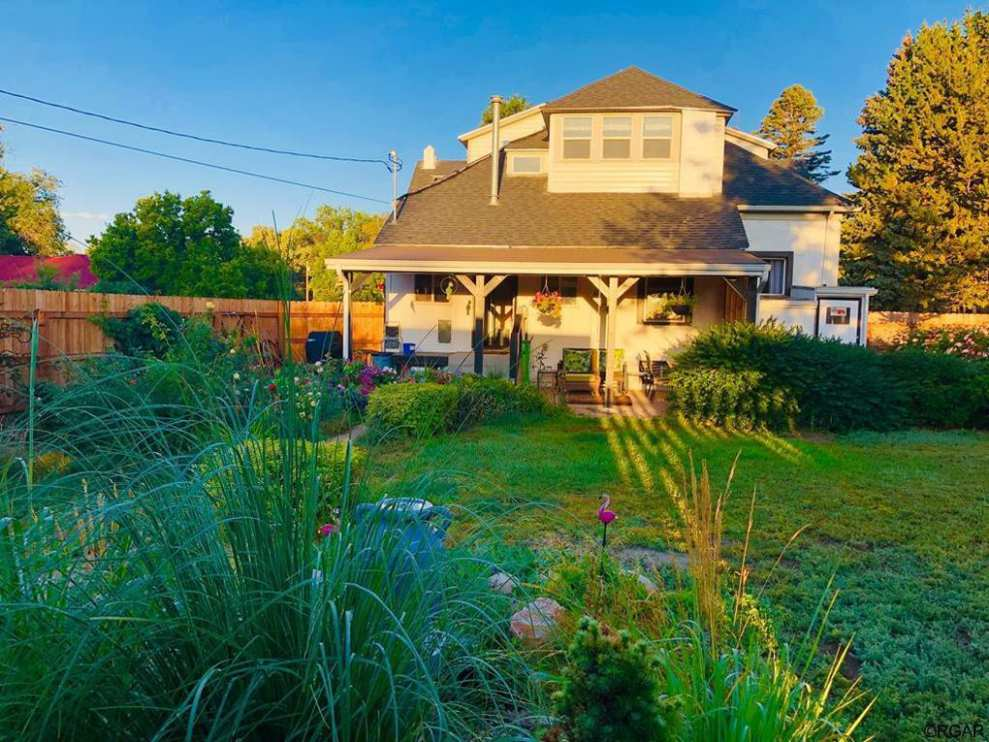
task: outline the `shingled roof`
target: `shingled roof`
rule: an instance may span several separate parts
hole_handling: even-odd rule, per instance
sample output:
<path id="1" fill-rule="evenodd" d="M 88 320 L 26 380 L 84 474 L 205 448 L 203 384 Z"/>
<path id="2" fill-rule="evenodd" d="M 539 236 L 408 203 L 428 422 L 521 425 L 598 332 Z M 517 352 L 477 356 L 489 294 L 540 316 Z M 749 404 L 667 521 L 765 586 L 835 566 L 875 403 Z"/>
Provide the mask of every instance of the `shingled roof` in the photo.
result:
<path id="1" fill-rule="evenodd" d="M 790 206 L 843 205 L 842 198 L 793 173 L 783 165 L 764 160 L 736 145 L 725 143 L 724 193 L 710 198 L 682 198 L 672 194 L 646 193 L 548 193 L 545 177 L 503 177 L 498 207 L 489 206 L 491 156 L 470 163 L 443 160 L 434 171 L 415 170 L 412 190 L 403 198 L 398 222 L 385 224 L 375 244 L 464 245 L 591 246 L 635 247 L 661 249 L 745 249 L 748 244 L 737 205 Z"/>
<path id="2" fill-rule="evenodd" d="M 696 108 L 714 110 L 728 114 L 734 113 L 736 109 L 702 95 L 695 93 L 635 66 L 631 66 L 599 80 L 586 85 L 571 93 L 545 105 L 545 112 L 584 110 L 611 110 L 657 108 Z"/>

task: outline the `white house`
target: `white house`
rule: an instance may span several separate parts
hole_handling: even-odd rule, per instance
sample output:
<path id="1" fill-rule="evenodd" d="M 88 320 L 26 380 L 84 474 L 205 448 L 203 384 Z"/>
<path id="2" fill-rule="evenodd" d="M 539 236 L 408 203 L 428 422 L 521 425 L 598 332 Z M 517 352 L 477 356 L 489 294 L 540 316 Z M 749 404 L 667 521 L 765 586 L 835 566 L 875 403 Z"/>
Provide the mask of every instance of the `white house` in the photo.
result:
<path id="1" fill-rule="evenodd" d="M 467 152 L 464 160 L 438 160 L 431 145 L 417 165 L 408 192 L 399 199 L 396 218 L 382 229 L 373 248 L 328 260 L 345 281 L 345 300 L 362 273 L 386 273 L 386 349 L 443 357 L 451 368 L 479 371 L 508 368 L 511 334 L 531 338 L 533 362 L 555 367 L 566 348 L 598 349 L 606 353 L 609 390 L 625 362 L 631 387 L 636 385 L 635 359 L 665 360 L 705 326 L 726 321 L 776 319 L 811 334 L 865 345 L 870 288 L 838 287 L 841 220 L 849 208 L 844 199 L 769 158 L 773 143 L 727 126 L 735 109 L 631 66 L 556 100 L 501 118 L 498 97 L 493 98 L 495 121 L 459 136 Z M 559 293 L 562 306 L 557 316 L 539 311 L 533 300 L 539 291 Z"/>

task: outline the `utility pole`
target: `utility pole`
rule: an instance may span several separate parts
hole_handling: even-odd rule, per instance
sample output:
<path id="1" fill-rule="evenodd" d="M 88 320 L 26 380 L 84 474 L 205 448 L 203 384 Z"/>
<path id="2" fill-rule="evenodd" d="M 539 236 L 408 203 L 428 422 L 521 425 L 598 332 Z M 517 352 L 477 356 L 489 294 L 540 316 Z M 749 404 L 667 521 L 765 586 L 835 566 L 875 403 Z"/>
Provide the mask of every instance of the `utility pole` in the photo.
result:
<path id="1" fill-rule="evenodd" d="M 388 152 L 389 164 L 389 168 L 392 178 L 392 223 L 397 222 L 397 201 L 398 179 L 398 167 L 399 161 L 397 153 L 394 149 Z"/>

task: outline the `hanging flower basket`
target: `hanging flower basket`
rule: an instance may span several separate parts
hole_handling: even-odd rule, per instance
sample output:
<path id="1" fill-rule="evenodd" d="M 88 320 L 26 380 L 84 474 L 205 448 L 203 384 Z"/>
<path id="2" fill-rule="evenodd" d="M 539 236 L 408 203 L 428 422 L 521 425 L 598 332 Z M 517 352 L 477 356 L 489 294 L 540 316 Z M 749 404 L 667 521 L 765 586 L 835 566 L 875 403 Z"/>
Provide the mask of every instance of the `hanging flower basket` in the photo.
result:
<path id="1" fill-rule="evenodd" d="M 533 303 L 537 310 L 545 317 L 553 319 L 559 319 L 562 314 L 562 299 L 558 291 L 537 291 L 533 299 Z"/>

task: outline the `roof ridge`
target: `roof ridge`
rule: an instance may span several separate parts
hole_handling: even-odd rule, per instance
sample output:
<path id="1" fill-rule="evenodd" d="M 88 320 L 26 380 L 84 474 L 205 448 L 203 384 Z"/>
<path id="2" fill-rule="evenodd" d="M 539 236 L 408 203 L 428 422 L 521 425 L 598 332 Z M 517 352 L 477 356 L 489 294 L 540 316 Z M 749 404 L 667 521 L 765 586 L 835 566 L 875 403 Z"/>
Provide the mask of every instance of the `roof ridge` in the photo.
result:
<path id="1" fill-rule="evenodd" d="M 414 190 L 410 190 L 400 196 L 399 199 L 404 199 L 409 196 L 417 194 L 427 190 L 445 182 L 451 179 L 473 167 L 479 163 L 491 158 L 491 154 L 489 153 L 473 161 L 467 162 L 464 166 L 436 178 L 431 182 Z M 415 167 L 419 170 L 419 162 Z M 452 163 L 457 160 L 451 160 Z"/>

